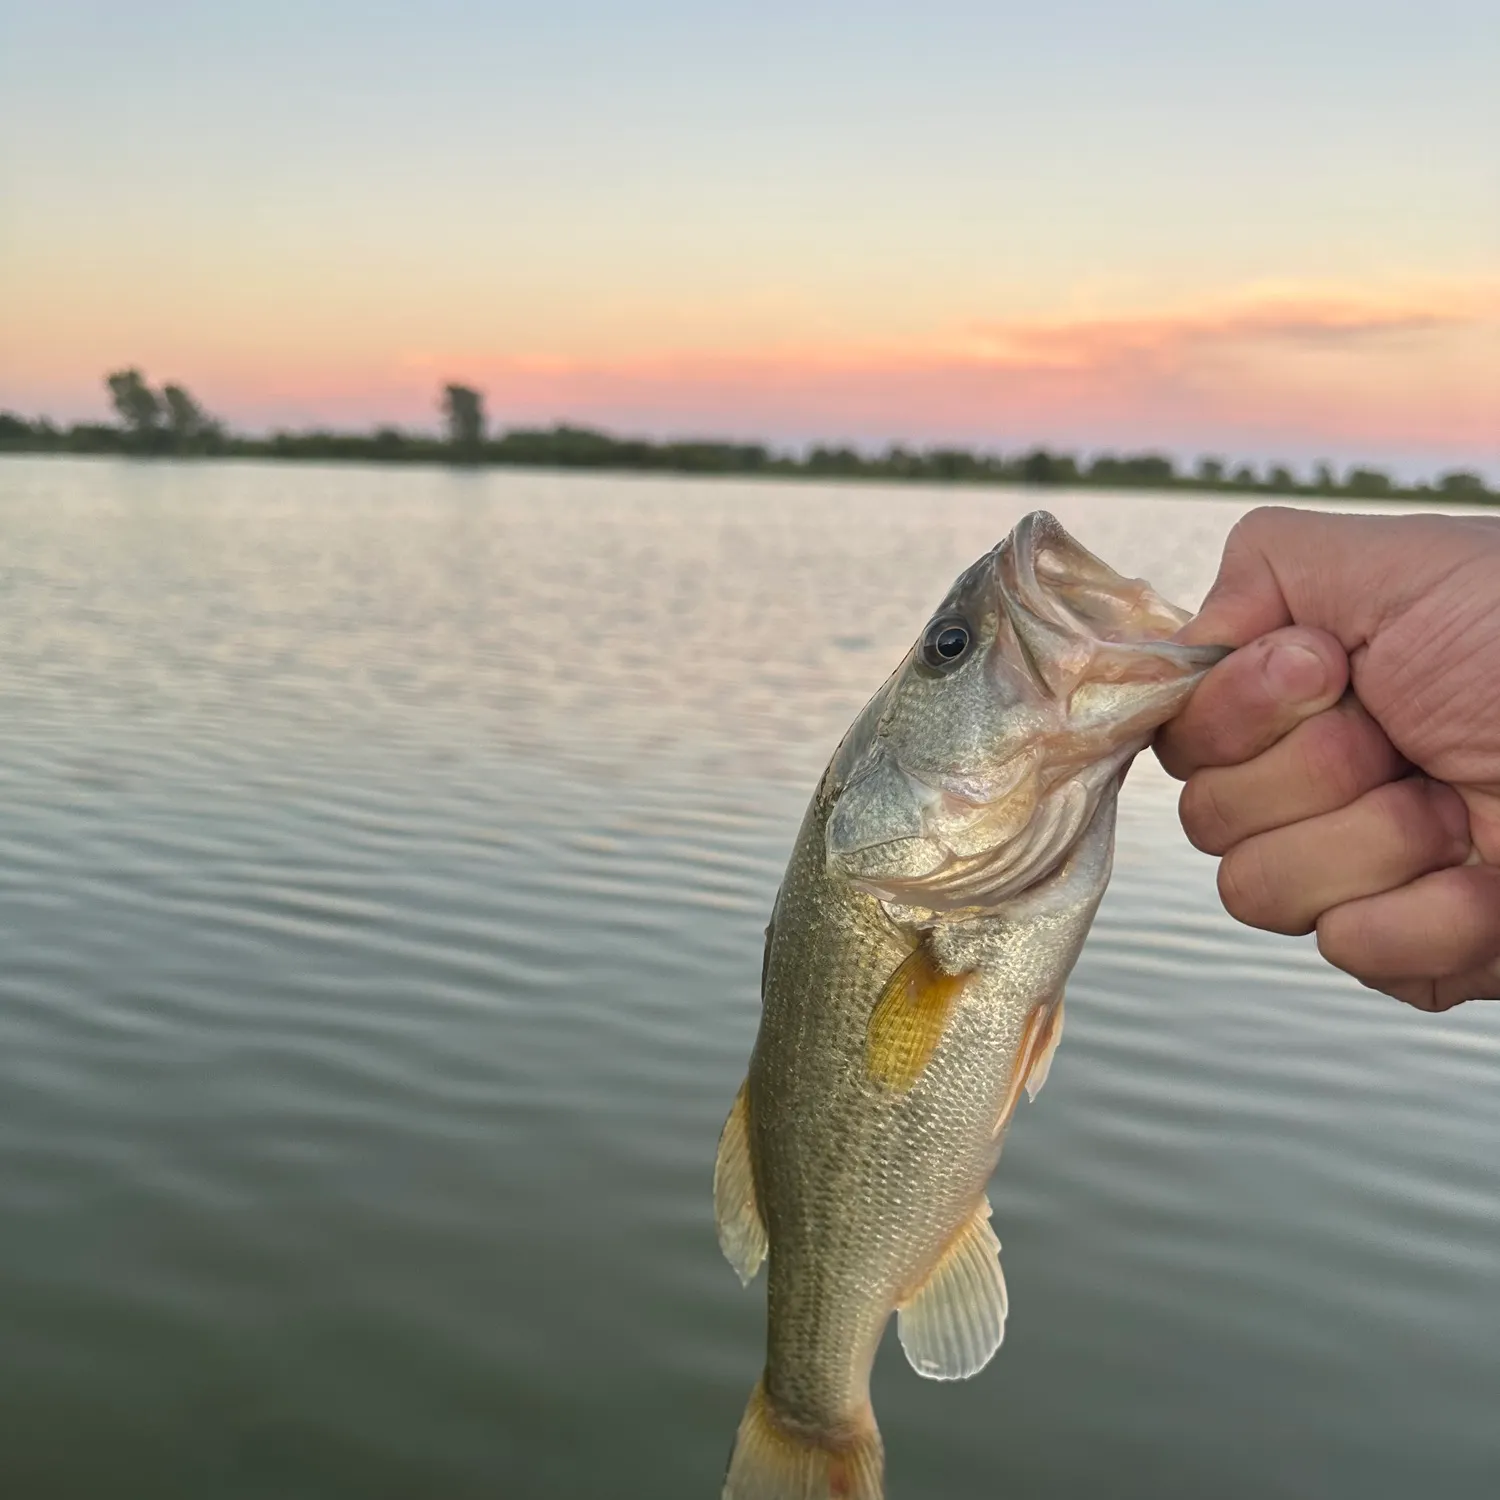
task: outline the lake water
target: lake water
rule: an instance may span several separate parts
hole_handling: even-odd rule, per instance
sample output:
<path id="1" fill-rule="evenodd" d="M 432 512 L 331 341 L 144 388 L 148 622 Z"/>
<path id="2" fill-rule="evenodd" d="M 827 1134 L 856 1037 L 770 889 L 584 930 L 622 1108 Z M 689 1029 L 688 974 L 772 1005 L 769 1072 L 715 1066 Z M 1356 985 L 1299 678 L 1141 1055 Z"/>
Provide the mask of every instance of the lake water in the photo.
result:
<path id="1" fill-rule="evenodd" d="M 762 927 L 806 797 L 840 734 L 958 572 L 1036 502 L 1037 493 L 555 475 L 11 460 L 0 463 L 0 1494 L 30 1497 L 709 1500 L 762 1353 L 763 1282 L 744 1292 L 715 1246 L 709 1192 L 715 1141 L 754 1037 Z M 888 1345 L 874 1379 L 893 1498 L 1493 1500 L 1500 1483 L 1500 1005 L 1427 1018 L 1359 990 L 1300 943 L 1238 929 L 1216 906 L 1212 867 L 1177 831 L 1172 784 L 1143 760 L 1125 790 L 1115 879 L 1070 990 L 1068 1034 L 1044 1097 L 1020 1110 L 992 1193 L 1013 1304 L 1006 1345 L 987 1372 L 960 1387 L 921 1382 Z M 1239 507 L 1206 499 L 1047 491 L 1046 501 L 1089 547 L 1191 604 Z"/>

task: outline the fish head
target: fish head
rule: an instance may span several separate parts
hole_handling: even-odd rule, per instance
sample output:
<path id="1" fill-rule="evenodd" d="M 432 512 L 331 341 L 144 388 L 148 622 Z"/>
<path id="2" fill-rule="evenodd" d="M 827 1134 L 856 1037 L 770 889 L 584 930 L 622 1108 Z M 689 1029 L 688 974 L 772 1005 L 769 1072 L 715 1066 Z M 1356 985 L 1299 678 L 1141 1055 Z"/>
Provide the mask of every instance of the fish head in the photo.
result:
<path id="1" fill-rule="evenodd" d="M 1076 542 L 1053 516 L 1037 511 L 959 577 L 902 663 L 854 725 L 829 770 L 834 801 L 825 829 L 828 859 L 858 885 L 888 902 L 937 914 L 993 910 L 1059 866 L 1086 830 L 1103 799 L 1112 795 L 1126 766 L 1228 648 L 1181 645 L 1171 638 L 1190 618 L 1142 581 L 1123 577 Z"/>

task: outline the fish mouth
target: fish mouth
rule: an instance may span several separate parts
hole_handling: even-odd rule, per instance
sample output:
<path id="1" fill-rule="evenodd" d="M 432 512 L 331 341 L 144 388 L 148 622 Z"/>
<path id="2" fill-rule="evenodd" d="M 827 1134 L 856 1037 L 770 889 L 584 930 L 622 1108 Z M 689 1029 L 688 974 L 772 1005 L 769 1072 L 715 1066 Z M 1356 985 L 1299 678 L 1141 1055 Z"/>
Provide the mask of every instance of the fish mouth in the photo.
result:
<path id="1" fill-rule="evenodd" d="M 1227 646 L 1185 646 L 1172 639 L 1192 616 L 1163 598 L 1144 580 L 1126 578 L 1080 545 L 1049 512 L 1037 511 L 1026 515 L 991 555 L 997 598 L 1005 624 L 997 640 L 997 650 L 1013 664 L 1025 670 L 1037 687 L 1055 699 L 1067 700 L 1082 683 L 1098 682 L 1171 685 L 1205 671 L 1230 652 Z"/>

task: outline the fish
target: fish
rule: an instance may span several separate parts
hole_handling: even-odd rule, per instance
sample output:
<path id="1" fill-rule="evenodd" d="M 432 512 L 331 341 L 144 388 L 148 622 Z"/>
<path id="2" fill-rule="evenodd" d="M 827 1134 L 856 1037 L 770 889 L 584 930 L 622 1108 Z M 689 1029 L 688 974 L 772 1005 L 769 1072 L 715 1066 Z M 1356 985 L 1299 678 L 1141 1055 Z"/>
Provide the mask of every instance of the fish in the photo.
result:
<path id="1" fill-rule="evenodd" d="M 1130 762 L 1228 648 L 1174 643 L 1189 615 L 1088 552 L 1049 513 L 1034 512 L 958 578 L 905 657 L 844 734 L 809 803 L 766 928 L 758 1038 L 719 1141 L 712 1188 L 719 1245 L 745 1285 L 767 1264 L 767 1354 L 734 1439 L 722 1500 L 880 1500 L 885 1457 L 868 1390 L 876 1349 L 893 1311 L 905 1357 L 922 1377 L 967 1379 L 988 1364 L 1003 1340 L 1009 1301 L 986 1191 L 1019 1097 L 1040 1092 L 1063 1030 L 1063 993 L 1111 873 L 1117 793 Z"/>

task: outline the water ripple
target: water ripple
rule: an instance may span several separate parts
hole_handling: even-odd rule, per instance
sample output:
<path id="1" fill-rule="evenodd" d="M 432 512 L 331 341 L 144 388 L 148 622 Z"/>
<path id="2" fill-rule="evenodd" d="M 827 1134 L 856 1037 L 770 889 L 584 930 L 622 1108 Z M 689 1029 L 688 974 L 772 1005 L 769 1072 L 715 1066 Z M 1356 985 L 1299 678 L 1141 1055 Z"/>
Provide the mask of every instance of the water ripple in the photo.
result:
<path id="1" fill-rule="evenodd" d="M 953 575 L 1030 504 L 1022 493 L 317 468 L 7 461 L 0 471 L 0 1209 L 0 1469 L 7 1493 L 88 1497 L 120 1489 L 160 1497 L 711 1494 L 759 1356 L 761 1305 L 719 1261 L 707 1205 L 714 1141 L 753 1038 L 763 925 L 809 790 L 841 732 Z M 1500 1007 L 1426 1019 L 1369 996 L 1322 965 L 1311 946 L 1237 930 L 1215 904 L 1211 866 L 1175 832 L 1172 786 L 1145 764 L 1126 788 L 1116 878 L 1070 990 L 1068 1037 L 1042 1101 L 1021 1111 L 992 1191 L 1014 1304 L 1006 1351 L 978 1381 L 939 1389 L 912 1379 L 889 1349 L 876 1373 L 895 1494 L 1399 1497 L 1488 1500 L 1500 1461 L 1489 1397 L 1500 1369 Z M 1204 588 L 1233 506 L 1062 491 L 1048 499 L 1094 548 L 1187 600 Z"/>

